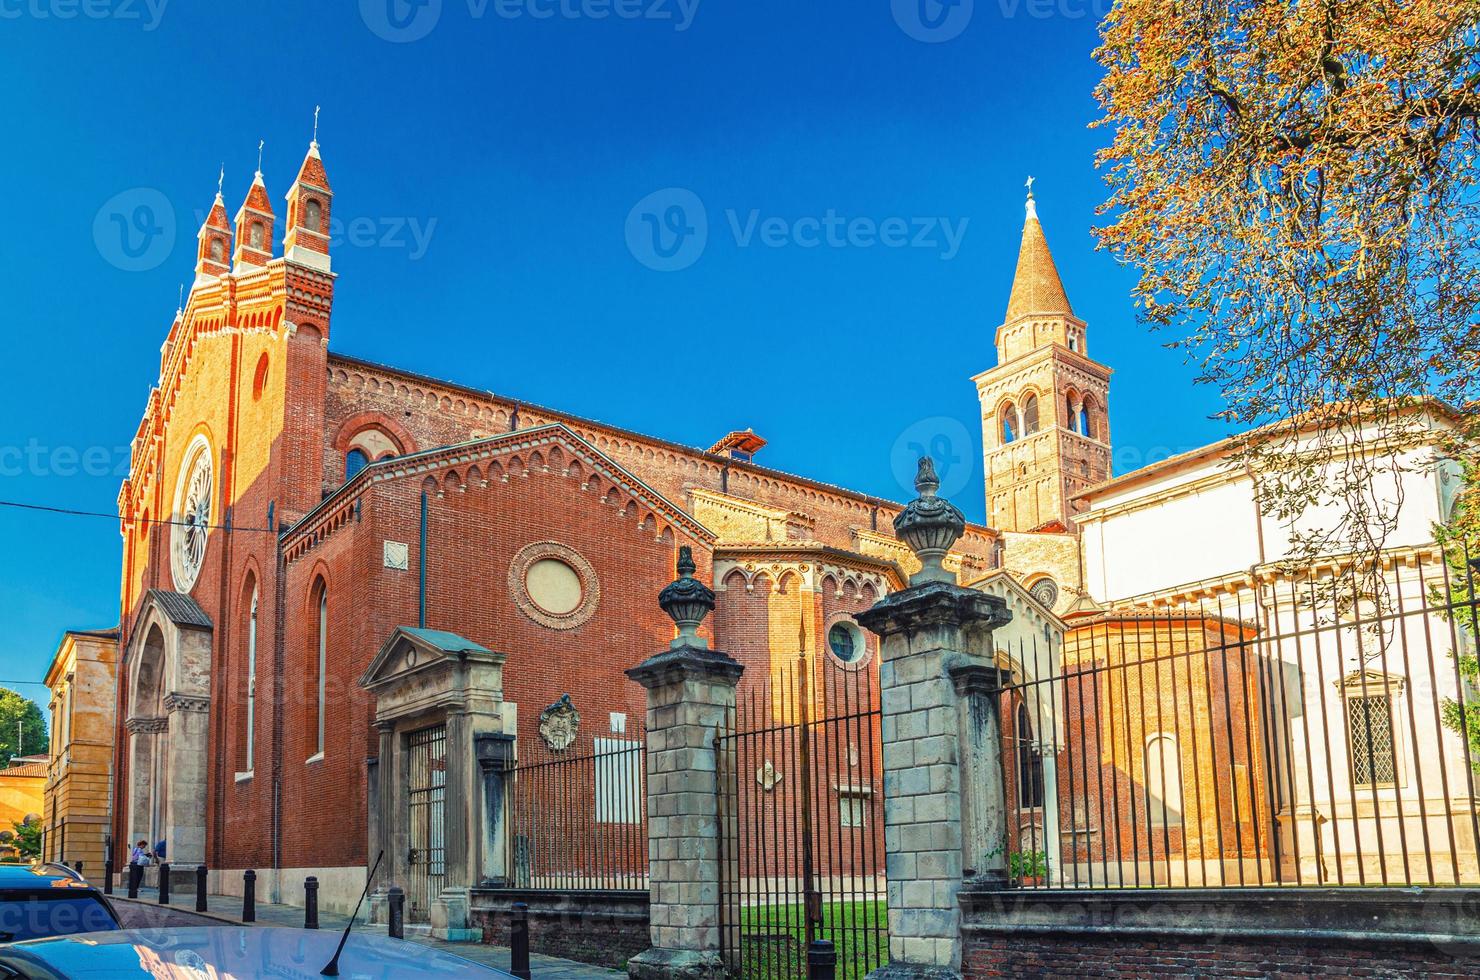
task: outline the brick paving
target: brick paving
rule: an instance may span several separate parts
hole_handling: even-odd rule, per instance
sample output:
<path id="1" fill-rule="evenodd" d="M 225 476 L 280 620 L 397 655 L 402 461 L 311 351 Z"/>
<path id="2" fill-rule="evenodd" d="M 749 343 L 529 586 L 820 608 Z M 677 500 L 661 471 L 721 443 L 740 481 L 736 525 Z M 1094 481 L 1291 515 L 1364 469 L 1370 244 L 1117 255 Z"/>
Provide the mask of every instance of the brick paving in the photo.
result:
<path id="1" fill-rule="evenodd" d="M 404 939 L 459 956 L 484 965 L 507 971 L 510 965 L 509 948 L 476 943 L 449 943 L 424 934 L 416 926 L 408 926 Z M 531 972 L 535 980 L 617 980 L 625 975 L 620 972 L 545 955 L 531 951 Z M 300 907 L 258 901 L 256 905 L 256 924 L 262 926 L 303 928 L 305 911 Z M 208 899 L 208 914 L 226 925 L 241 925 L 242 900 L 239 896 L 211 895 Z M 193 890 L 184 893 L 177 890 L 171 894 L 171 908 L 195 914 L 195 896 Z M 347 915 L 320 911 L 320 929 L 341 931 L 350 920 Z M 357 934 L 386 934 L 386 926 L 369 924 L 362 921 L 354 928 Z M 139 901 L 157 906 L 157 890 L 140 888 Z M 112 896 L 121 901 L 128 901 L 121 892 Z"/>

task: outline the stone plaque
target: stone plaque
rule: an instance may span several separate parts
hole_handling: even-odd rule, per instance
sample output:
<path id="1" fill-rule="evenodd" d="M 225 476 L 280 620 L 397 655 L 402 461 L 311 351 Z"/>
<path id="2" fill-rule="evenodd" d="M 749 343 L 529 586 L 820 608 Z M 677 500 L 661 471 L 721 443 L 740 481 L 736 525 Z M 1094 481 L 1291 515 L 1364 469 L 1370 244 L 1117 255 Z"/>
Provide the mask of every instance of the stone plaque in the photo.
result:
<path id="1" fill-rule="evenodd" d="M 405 571 L 409 569 L 409 546 L 405 543 L 386 540 L 384 544 L 384 566 L 389 569 Z"/>

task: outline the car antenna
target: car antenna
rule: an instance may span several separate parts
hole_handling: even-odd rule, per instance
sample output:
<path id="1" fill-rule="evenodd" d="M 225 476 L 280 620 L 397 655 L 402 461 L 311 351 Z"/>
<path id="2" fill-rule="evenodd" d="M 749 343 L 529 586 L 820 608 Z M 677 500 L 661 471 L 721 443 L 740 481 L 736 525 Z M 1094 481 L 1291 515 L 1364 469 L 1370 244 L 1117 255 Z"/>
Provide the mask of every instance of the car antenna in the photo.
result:
<path id="1" fill-rule="evenodd" d="M 346 942 L 356 920 L 360 908 L 375 876 L 384 854 L 383 848 L 379 854 L 368 876 L 366 885 L 344 930 L 332 959 L 321 971 L 321 976 L 339 977 L 339 960 Z"/>

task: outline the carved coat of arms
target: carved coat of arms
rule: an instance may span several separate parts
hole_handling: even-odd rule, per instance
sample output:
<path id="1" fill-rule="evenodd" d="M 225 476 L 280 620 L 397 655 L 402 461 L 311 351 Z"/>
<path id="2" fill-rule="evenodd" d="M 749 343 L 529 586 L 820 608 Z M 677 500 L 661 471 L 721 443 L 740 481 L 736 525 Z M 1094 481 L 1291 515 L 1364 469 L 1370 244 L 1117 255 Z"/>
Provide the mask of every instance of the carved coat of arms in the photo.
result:
<path id="1" fill-rule="evenodd" d="M 542 739 L 552 751 L 561 752 L 574 743 L 579 725 L 580 717 L 568 694 L 563 694 L 557 701 L 549 706 L 541 713 L 539 723 L 539 732 Z"/>

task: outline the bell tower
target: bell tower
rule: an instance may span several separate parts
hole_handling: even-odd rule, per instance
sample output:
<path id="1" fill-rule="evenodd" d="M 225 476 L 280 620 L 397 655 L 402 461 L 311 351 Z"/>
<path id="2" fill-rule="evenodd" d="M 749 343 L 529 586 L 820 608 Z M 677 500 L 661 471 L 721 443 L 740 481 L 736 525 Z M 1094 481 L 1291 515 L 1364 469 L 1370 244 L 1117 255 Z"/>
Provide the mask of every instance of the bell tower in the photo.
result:
<path id="1" fill-rule="evenodd" d="M 996 332 L 997 365 L 974 378 L 981 406 L 988 525 L 1006 531 L 1030 531 L 1060 525 L 1071 532 L 1082 505 L 1071 500 L 1078 492 L 1110 478 L 1110 440 L 1107 406 L 1111 370 L 1088 356 L 1086 324 L 1074 315 L 1037 214 L 1031 177 L 1019 255 L 1004 321 Z"/>

